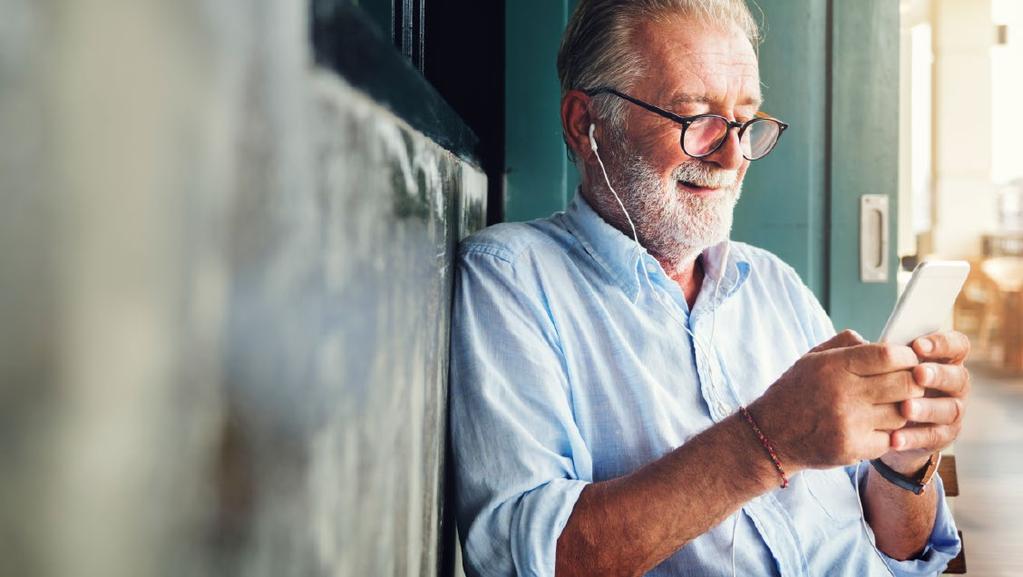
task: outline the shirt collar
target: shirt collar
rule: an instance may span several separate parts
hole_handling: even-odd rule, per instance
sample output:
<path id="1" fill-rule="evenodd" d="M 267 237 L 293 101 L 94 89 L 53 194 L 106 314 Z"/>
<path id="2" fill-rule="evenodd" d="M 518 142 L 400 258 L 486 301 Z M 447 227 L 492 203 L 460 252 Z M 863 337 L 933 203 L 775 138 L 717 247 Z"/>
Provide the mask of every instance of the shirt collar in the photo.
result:
<path id="1" fill-rule="evenodd" d="M 585 250 L 601 267 L 610 279 L 624 290 L 631 300 L 635 301 L 640 287 L 641 260 L 660 274 L 665 274 L 658 261 L 631 238 L 606 222 L 588 203 L 577 190 L 564 215 L 567 228 L 577 239 Z M 705 272 L 709 278 L 717 278 L 722 266 L 726 267 L 721 292 L 715 291 L 716 300 L 720 302 L 735 292 L 749 275 L 750 265 L 743 251 L 737 250 L 736 243 L 731 243 L 732 249 L 728 251 L 726 263 L 720 262 L 730 241 L 724 241 L 707 249 L 702 253 Z"/>

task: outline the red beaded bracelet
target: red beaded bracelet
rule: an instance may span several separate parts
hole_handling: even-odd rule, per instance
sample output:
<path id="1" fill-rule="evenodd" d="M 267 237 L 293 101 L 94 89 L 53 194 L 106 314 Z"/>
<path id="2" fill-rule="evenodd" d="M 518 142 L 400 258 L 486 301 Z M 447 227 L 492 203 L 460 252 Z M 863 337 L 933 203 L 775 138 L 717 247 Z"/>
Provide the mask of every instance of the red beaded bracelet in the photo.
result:
<path id="1" fill-rule="evenodd" d="M 767 452 L 774 466 L 782 478 L 781 488 L 785 489 L 788 485 L 788 479 L 774 448 L 759 427 L 746 407 L 740 407 L 740 411 L 753 430 L 756 435 Z"/>

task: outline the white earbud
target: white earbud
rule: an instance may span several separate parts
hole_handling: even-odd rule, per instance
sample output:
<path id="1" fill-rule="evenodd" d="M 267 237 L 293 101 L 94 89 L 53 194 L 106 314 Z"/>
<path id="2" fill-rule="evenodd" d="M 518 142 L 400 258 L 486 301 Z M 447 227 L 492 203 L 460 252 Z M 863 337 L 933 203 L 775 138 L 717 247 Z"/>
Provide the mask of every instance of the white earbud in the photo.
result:
<path id="1" fill-rule="evenodd" d="M 591 123 L 589 127 L 589 140 L 591 149 L 596 153 L 598 149 L 598 147 L 594 137 L 595 124 Z"/>

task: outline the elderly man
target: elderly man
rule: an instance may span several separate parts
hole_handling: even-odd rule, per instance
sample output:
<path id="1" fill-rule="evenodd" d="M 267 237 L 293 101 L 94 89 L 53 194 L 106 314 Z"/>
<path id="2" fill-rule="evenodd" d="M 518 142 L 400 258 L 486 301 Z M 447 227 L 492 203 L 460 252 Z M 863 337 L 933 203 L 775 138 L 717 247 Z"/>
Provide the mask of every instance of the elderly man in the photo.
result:
<path id="1" fill-rule="evenodd" d="M 566 212 L 535 222 L 494 226 L 466 240 L 461 247 L 453 327 L 451 421 L 456 474 L 457 518 L 469 575 L 770 575 L 803 576 L 934 575 L 960 548 L 939 477 L 932 475 L 935 454 L 957 437 L 970 381 L 963 364 L 969 344 L 960 333 L 931 334 L 907 347 L 869 344 L 849 330 L 836 335 L 828 317 L 792 269 L 764 250 L 728 240 L 734 208 L 748 164 L 770 152 L 786 125 L 762 113 L 755 24 L 742 0 L 580 0 L 568 26 L 558 58 L 564 137 L 581 173 L 581 187 Z"/>

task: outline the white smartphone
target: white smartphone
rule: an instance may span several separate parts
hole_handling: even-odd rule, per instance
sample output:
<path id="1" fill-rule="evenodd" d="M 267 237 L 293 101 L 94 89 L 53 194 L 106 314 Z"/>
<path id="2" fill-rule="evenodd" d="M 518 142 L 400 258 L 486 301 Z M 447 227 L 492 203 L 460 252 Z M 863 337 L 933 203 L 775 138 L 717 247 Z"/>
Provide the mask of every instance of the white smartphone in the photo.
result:
<path id="1" fill-rule="evenodd" d="M 966 261 L 926 261 L 916 267 L 905 290 L 899 299 L 882 332 L 879 342 L 908 345 L 918 338 L 942 329 L 953 309 L 955 301 L 968 275 L 970 267 Z"/>

